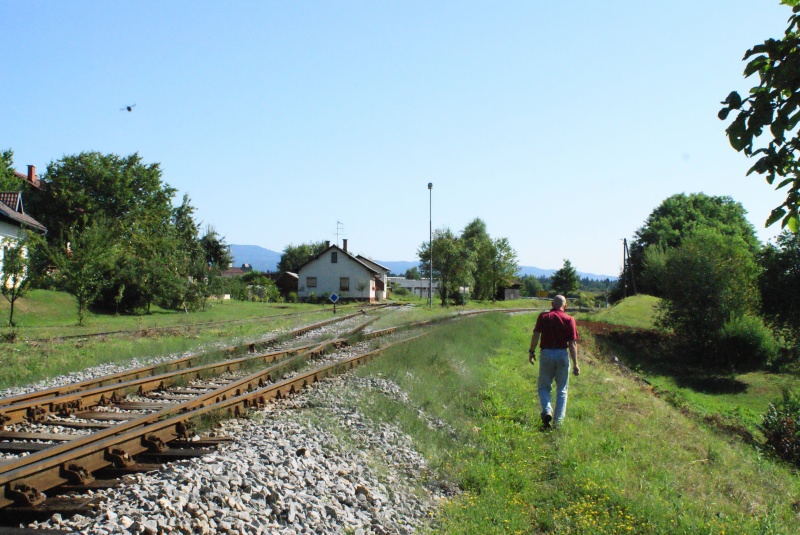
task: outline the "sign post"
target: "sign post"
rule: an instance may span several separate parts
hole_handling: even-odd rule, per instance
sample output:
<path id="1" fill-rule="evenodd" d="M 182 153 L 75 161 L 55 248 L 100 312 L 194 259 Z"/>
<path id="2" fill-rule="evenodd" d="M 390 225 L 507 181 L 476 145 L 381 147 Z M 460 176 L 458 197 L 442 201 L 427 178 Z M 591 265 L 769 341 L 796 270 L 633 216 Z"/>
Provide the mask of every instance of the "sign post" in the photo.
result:
<path id="1" fill-rule="evenodd" d="M 336 293 L 332 293 L 329 298 L 329 300 L 333 303 L 334 307 L 334 311 L 333 309 L 334 315 L 336 312 L 336 305 L 339 299 L 339 297 Z"/>

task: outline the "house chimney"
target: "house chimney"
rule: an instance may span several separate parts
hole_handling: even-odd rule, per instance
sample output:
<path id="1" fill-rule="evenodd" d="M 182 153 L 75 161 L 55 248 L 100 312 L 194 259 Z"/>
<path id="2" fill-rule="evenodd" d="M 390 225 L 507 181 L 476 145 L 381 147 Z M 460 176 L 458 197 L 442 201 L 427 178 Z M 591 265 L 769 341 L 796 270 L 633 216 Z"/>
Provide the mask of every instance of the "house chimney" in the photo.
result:
<path id="1" fill-rule="evenodd" d="M 343 244 L 343 248 L 344 252 L 347 252 L 348 250 L 348 240 L 346 239 L 344 239 L 342 240 Z"/>
<path id="2" fill-rule="evenodd" d="M 328 240 L 326 241 L 325 242 L 326 249 L 330 247 L 330 241 Z"/>
<path id="3" fill-rule="evenodd" d="M 27 166 L 28 170 L 28 181 L 33 185 L 38 188 L 39 186 L 39 181 L 36 175 L 36 170 L 34 165 L 29 165 Z"/>

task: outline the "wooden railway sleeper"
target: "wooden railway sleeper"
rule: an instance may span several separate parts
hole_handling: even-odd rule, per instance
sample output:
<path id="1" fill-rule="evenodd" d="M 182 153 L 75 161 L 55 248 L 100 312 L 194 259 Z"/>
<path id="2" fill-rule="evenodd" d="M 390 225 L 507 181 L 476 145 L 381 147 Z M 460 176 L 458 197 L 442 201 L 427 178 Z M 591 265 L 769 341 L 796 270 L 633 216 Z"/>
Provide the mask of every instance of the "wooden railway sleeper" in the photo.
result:
<path id="1" fill-rule="evenodd" d="M 169 449 L 166 443 L 160 438 L 157 435 L 151 434 L 144 437 L 142 441 L 144 446 L 146 446 L 150 452 L 161 452 L 165 451 Z"/>
<path id="2" fill-rule="evenodd" d="M 68 480 L 69 484 L 74 485 L 79 485 L 84 486 L 96 480 L 87 469 L 79 465 L 73 463 L 71 464 L 66 464 L 61 466 L 61 477 L 62 477 Z"/>
<path id="3" fill-rule="evenodd" d="M 46 411 L 42 408 L 38 406 L 34 406 L 27 409 L 26 413 L 26 417 L 28 421 L 35 422 L 39 422 L 44 420 L 46 415 Z"/>
<path id="4" fill-rule="evenodd" d="M 110 461 L 117 468 L 124 468 L 130 466 L 134 464 L 132 457 L 124 450 L 120 448 L 112 448 L 106 451 L 106 459 Z"/>
<path id="5" fill-rule="evenodd" d="M 18 484 L 13 487 L 7 487 L 7 498 L 13 500 L 16 505 L 26 507 L 24 506 L 31 507 L 39 505 L 46 500 L 46 495 L 30 485 Z"/>

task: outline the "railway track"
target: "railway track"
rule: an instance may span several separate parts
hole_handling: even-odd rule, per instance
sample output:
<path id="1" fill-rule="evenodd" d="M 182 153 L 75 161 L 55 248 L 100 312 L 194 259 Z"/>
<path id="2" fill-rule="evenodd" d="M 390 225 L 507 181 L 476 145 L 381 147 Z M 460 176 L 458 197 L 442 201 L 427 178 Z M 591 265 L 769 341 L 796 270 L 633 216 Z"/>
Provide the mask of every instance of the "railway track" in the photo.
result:
<path id="1" fill-rule="evenodd" d="M 0 414 L 6 429 L 0 432 L 0 450 L 9 455 L 0 465 L 0 513 L 10 512 L 14 515 L 46 508 L 47 495 L 71 491 L 84 491 L 112 484 L 103 478 L 158 468 L 153 463 L 205 454 L 221 440 L 216 438 L 197 439 L 197 429 L 221 416 L 241 416 L 251 409 L 263 407 L 269 400 L 287 396 L 319 380 L 367 361 L 390 346 L 421 336 L 416 330 L 443 320 L 426 321 L 364 333 L 364 329 L 379 316 L 354 314 L 334 320 L 343 324 L 349 321 L 355 325 L 329 339 L 264 353 L 251 346 L 247 346 L 247 355 L 212 363 L 200 363 L 200 356 L 192 356 L 156 367 L 149 366 L 103 378 L 22 396 L 0 399 Z M 335 351 L 352 343 L 355 337 L 364 340 L 389 336 L 396 337 L 376 349 L 363 348 L 355 355 L 338 358 Z M 327 321 L 293 331 L 295 335 L 332 323 Z M 48 432 L 48 426 L 73 429 L 70 433 Z M 318 362 L 325 353 L 333 353 L 326 363 Z"/>

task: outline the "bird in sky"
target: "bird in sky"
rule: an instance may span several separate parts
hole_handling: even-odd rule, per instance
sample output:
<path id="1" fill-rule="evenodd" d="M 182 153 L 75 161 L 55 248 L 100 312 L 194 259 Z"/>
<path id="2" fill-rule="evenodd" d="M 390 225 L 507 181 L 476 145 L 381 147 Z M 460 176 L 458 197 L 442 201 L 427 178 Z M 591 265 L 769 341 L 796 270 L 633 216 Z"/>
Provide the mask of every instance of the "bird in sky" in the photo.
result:
<path id="1" fill-rule="evenodd" d="M 131 104 L 133 105 L 126 106 L 120 109 L 120 111 L 126 111 L 131 112 L 133 107 L 137 106 L 135 105 L 137 104 Z"/>

